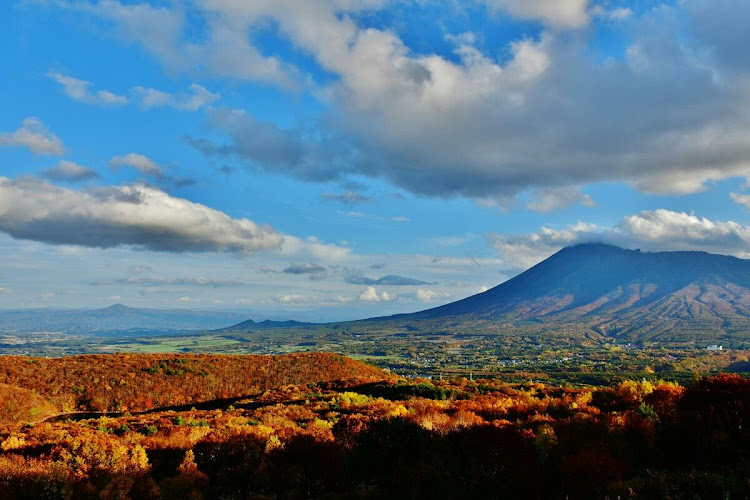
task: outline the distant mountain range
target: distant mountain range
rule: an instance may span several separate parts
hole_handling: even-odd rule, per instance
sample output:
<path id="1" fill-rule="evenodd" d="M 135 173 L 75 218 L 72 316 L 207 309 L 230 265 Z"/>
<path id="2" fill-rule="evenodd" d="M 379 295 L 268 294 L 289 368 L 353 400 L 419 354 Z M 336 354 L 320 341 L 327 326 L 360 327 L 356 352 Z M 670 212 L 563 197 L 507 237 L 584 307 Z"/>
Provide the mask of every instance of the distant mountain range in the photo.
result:
<path id="1" fill-rule="evenodd" d="M 70 334 L 115 333 L 131 332 L 136 333 L 146 333 L 173 332 L 216 329 L 243 319 L 242 315 L 236 313 L 216 312 L 204 312 L 180 309 L 159 309 L 131 308 L 120 304 L 116 304 L 106 308 L 93 310 L 33 309 L 14 311 L 0 311 L 0 332 L 16 332 L 20 333 L 39 332 L 62 332 Z"/>
<path id="2" fill-rule="evenodd" d="M 290 321 L 239 321 L 246 318 L 237 313 L 129 308 L 119 304 L 103 309 L 85 311 L 44 309 L 0 312 L 0 332 L 63 332 L 71 334 L 166 333 L 213 330 L 222 334 L 262 332 L 268 335 L 283 335 L 290 332 L 314 335 L 358 334 L 371 335 L 419 335 L 446 334 L 503 336 L 512 341 L 538 341 L 542 339 L 591 343 L 610 342 L 699 342 L 750 343 L 750 260 L 701 252 L 644 252 L 600 244 L 586 244 L 566 248 L 519 275 L 487 291 L 450 304 L 414 313 L 346 322 L 319 324 Z"/>
<path id="3" fill-rule="evenodd" d="M 673 341 L 677 342 L 750 340 L 750 260 L 692 251 L 649 253 L 600 244 L 585 244 L 566 248 L 519 275 L 487 291 L 447 305 L 419 312 L 352 322 L 303 326 L 309 330 L 369 333 L 442 333 L 504 335 L 513 338 L 534 339 L 541 335 L 562 340 L 642 342 Z M 255 331 L 258 324 L 243 323 L 227 331 Z"/>

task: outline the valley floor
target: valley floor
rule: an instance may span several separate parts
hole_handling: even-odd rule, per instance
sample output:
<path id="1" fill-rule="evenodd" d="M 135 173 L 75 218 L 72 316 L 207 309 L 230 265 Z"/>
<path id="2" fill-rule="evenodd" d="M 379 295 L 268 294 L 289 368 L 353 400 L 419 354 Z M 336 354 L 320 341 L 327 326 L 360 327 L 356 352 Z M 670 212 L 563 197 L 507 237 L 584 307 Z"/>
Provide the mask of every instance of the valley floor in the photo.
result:
<path id="1" fill-rule="evenodd" d="M 715 374 L 722 372 L 750 373 L 750 351 L 725 345 L 721 351 L 707 351 L 708 344 L 661 344 L 641 345 L 626 343 L 575 343 L 540 337 L 511 338 L 494 335 L 410 334 L 388 334 L 378 335 L 350 334 L 323 335 L 302 329 L 292 331 L 276 332 L 230 333 L 94 336 L 76 339 L 20 338 L 13 344 L 0 345 L 0 353 L 52 357 L 79 354 L 126 353 L 137 354 L 202 353 L 279 355 L 291 353 L 334 352 L 366 362 L 401 376 L 438 379 L 464 376 L 497 379 L 512 382 L 541 380 L 550 383 L 578 386 L 609 385 L 628 379 L 669 380 L 687 384 L 698 375 Z"/>

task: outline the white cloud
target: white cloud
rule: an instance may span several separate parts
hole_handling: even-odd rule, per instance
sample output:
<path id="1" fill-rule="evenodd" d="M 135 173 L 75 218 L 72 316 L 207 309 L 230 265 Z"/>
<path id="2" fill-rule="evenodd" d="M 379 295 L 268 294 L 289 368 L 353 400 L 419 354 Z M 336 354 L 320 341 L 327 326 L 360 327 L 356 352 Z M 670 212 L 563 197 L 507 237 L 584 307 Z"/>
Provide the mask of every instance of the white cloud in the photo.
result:
<path id="1" fill-rule="evenodd" d="M 175 252 L 192 251 L 223 251 L 243 254 L 279 248 L 284 241 L 283 236 L 270 227 L 259 225 L 245 218 L 235 219 L 222 212 L 188 200 L 174 197 L 158 189 L 143 185 L 118 186 L 80 191 L 60 187 L 31 178 L 12 180 L 0 176 L 0 230 L 16 238 L 52 243 L 104 248 L 126 245 L 151 250 Z"/>
<path id="2" fill-rule="evenodd" d="M 415 53 L 392 31 L 362 28 L 335 7 L 311 1 L 306 9 L 293 2 L 212 4 L 212 12 L 224 19 L 236 18 L 241 26 L 253 25 L 268 16 L 278 20 L 280 31 L 311 53 L 327 71 L 340 76 L 322 94 L 333 109 L 328 123 L 344 136 L 354 136 L 350 144 L 325 140 L 311 143 L 302 133 L 256 122 L 252 126 L 220 125 L 232 138 L 228 149 L 260 166 L 310 180 L 327 180 L 354 172 L 384 178 L 412 192 L 435 196 L 464 196 L 505 200 L 533 187 L 541 189 L 603 181 L 629 182 L 646 192 L 690 193 L 703 189 L 708 181 L 750 175 L 750 123 L 741 110 L 750 105 L 750 97 L 744 89 L 748 70 L 737 76 L 722 71 L 724 62 L 711 60 L 709 46 L 675 34 L 679 5 L 650 10 L 623 26 L 635 49 L 624 60 L 591 61 L 590 47 L 579 38 L 543 32 L 538 39 L 521 39 L 511 44 L 507 61 L 480 52 L 467 37 L 457 38 L 456 59 Z M 496 4 L 517 13 L 569 26 L 583 25 L 588 17 L 586 1 L 505 1 Z M 284 146 L 271 151 L 257 138 L 262 130 Z M 681 29 L 689 31 L 700 25 L 700 18 L 687 16 Z M 717 71 L 723 75 L 721 85 L 716 84 Z"/>
<path id="3" fill-rule="evenodd" d="M 542 21 L 546 25 L 557 28 L 578 28 L 587 24 L 589 20 L 587 10 L 590 0 L 485 0 L 490 9 L 501 10 L 519 18 Z"/>
<path id="4" fill-rule="evenodd" d="M 622 233 L 628 238 L 633 238 L 639 244 L 651 248 L 686 249 L 695 249 L 743 255 L 748 255 L 748 244 L 750 244 L 750 228 L 733 221 L 717 222 L 691 214 L 663 210 L 645 211 L 638 214 L 625 217 L 619 222 L 617 230 Z"/>
<path id="5" fill-rule="evenodd" d="M 385 291 L 378 293 L 375 287 L 369 286 L 359 295 L 359 301 L 366 302 L 386 302 L 396 300 L 398 297 Z"/>
<path id="6" fill-rule="evenodd" d="M 350 248 L 321 242 L 315 237 L 309 237 L 305 239 L 298 238 L 294 236 L 286 235 L 280 249 L 281 255 L 288 256 L 303 256 L 308 255 L 316 260 L 321 260 L 327 262 L 338 262 L 344 260 L 350 256 L 352 252 Z"/>
<path id="7" fill-rule="evenodd" d="M 196 111 L 215 102 L 220 98 L 220 94 L 211 92 L 201 85 L 194 83 L 188 87 L 188 92 L 170 93 L 149 87 L 137 86 L 132 88 L 132 100 L 144 109 L 149 109 L 161 107 L 169 107 L 181 111 Z M 47 76 L 61 85 L 66 95 L 77 101 L 89 104 L 105 106 L 116 106 L 127 104 L 132 101 L 128 97 L 103 90 L 95 91 L 91 90 L 93 85 L 90 81 L 75 78 L 56 71 L 49 71 Z"/>
<path id="8" fill-rule="evenodd" d="M 610 9 L 609 10 L 600 5 L 592 7 L 589 11 L 590 15 L 614 21 L 621 21 L 629 18 L 635 13 L 630 9 L 625 7 L 621 7 Z"/>
<path id="9" fill-rule="evenodd" d="M 304 85 L 331 110 L 321 121 L 285 128 L 234 112 L 217 113 L 211 123 L 230 137 L 228 143 L 218 145 L 196 140 L 204 152 L 240 157 L 251 165 L 313 181 L 329 181 L 352 175 L 374 176 L 421 195 L 495 200 L 500 205 L 530 190 L 602 182 L 627 182 L 646 192 L 687 194 L 704 189 L 709 182 L 737 176 L 750 177 L 750 95 L 747 91 L 750 68 L 742 48 L 750 44 L 750 32 L 743 23 L 750 14 L 750 2 L 677 1 L 639 12 L 591 7 L 589 0 L 485 0 L 485 4 L 523 19 L 540 20 L 546 27 L 537 37 L 516 39 L 507 46 L 482 52 L 472 36 L 450 37 L 455 46 L 454 58 L 408 46 L 393 29 L 358 24 L 358 14 L 390 4 L 384 1 L 352 0 L 331 2 L 323 0 L 200 1 L 178 6 L 60 0 L 56 5 L 102 18 L 129 42 L 136 42 L 171 69 L 201 68 L 214 76 L 268 83 L 291 89 Z M 264 56 L 252 43 L 252 33 L 271 22 L 277 35 L 314 59 L 325 73 L 336 76 L 317 83 L 276 56 Z M 629 21 L 615 24 L 621 38 L 631 44 L 625 55 L 600 61 L 591 56 L 595 37 L 560 33 L 560 29 L 581 27 L 602 16 Z M 190 37 L 188 16 L 205 21 L 205 37 Z"/>
<path id="10" fill-rule="evenodd" d="M 732 200 L 734 202 L 745 207 L 746 209 L 750 210 L 750 194 L 743 194 L 732 192 L 734 193 L 730 193 L 730 197 Z"/>
<path id="11" fill-rule="evenodd" d="M 562 187 L 547 188 L 536 190 L 532 193 L 532 199 L 525 205 L 531 210 L 541 212 L 549 212 L 568 207 L 577 203 L 589 207 L 597 206 L 595 202 L 589 195 L 581 193 L 579 189 L 573 186 L 560 186 Z"/>
<path id="12" fill-rule="evenodd" d="M 416 298 L 421 302 L 428 303 L 437 300 L 446 298 L 450 296 L 450 294 L 437 292 L 433 290 L 427 289 L 418 289 L 416 292 Z"/>
<path id="13" fill-rule="evenodd" d="M 49 71 L 47 76 L 63 86 L 65 93 L 74 100 L 90 104 L 101 105 L 123 105 L 128 103 L 127 97 L 115 94 L 111 92 L 102 90 L 92 92 L 91 88 L 92 84 L 88 81 L 79 79 L 54 71 Z"/>
<path id="14" fill-rule="evenodd" d="M 48 130 L 46 126 L 38 118 L 32 117 L 28 117 L 22 122 L 22 126 L 14 132 L 0 134 L 0 147 L 5 146 L 19 146 L 26 147 L 36 154 L 53 155 L 61 155 L 64 151 L 64 147 L 62 142 L 58 137 Z"/>
<path id="15" fill-rule="evenodd" d="M 235 304 L 240 305 L 251 305 L 255 303 L 255 301 L 251 299 L 243 298 L 239 298 L 235 300 Z"/>
<path id="16" fill-rule="evenodd" d="M 163 178 L 164 175 L 160 167 L 152 160 L 144 155 L 136 153 L 130 153 L 123 156 L 114 156 L 108 163 L 113 167 L 118 168 L 126 166 L 134 168 L 143 174 L 157 178 Z"/>
<path id="17" fill-rule="evenodd" d="M 42 171 L 42 176 L 52 181 L 73 182 L 79 182 L 94 179 L 100 177 L 98 173 L 91 169 L 66 160 L 61 160 L 58 165 Z"/>
<path id="18" fill-rule="evenodd" d="M 147 88 L 139 86 L 133 89 L 141 107 L 147 109 L 167 106 L 180 111 L 196 111 L 205 106 L 212 104 L 220 98 L 220 93 L 212 93 L 202 86 L 197 84 L 192 84 L 189 88 L 189 93 L 182 93 L 172 94 L 152 88 Z"/>
<path id="19" fill-rule="evenodd" d="M 300 304 L 309 302 L 311 300 L 306 296 L 298 294 L 285 294 L 277 297 L 278 302 L 285 304 Z"/>
<path id="20" fill-rule="evenodd" d="M 60 8 L 92 15 L 111 24 L 116 34 L 129 44 L 135 42 L 173 71 L 190 71 L 196 68 L 204 68 L 219 76 L 274 84 L 290 89 L 297 88 L 300 75 L 294 68 L 273 56 L 265 57 L 250 41 L 249 28 L 242 19 L 230 16 L 226 17 L 212 13 L 207 20 L 207 36 L 203 43 L 185 42 L 184 31 L 188 28 L 187 10 L 181 6 L 171 9 L 165 6 L 153 6 L 145 3 L 127 4 L 114 0 L 103 0 L 98 2 L 61 0 L 55 3 Z M 198 5 L 208 11 L 211 4 L 204 2 Z M 256 2 L 244 4 L 249 8 L 258 7 Z"/>
<path id="21" fill-rule="evenodd" d="M 733 221 L 714 221 L 691 214 L 661 209 L 623 217 L 615 226 L 605 227 L 580 222 L 562 229 L 543 228 L 534 233 L 510 236 L 493 233 L 486 234 L 488 242 L 501 254 L 506 264 L 522 269 L 532 266 L 564 247 L 581 243 L 601 242 L 629 248 L 639 248 L 652 251 L 698 250 L 733 255 L 745 258 L 750 257 L 750 226 L 745 226 Z"/>
<path id="22" fill-rule="evenodd" d="M 376 287 L 368 287 L 359 295 L 359 300 L 365 302 L 379 302 L 380 298 L 375 288 Z"/>

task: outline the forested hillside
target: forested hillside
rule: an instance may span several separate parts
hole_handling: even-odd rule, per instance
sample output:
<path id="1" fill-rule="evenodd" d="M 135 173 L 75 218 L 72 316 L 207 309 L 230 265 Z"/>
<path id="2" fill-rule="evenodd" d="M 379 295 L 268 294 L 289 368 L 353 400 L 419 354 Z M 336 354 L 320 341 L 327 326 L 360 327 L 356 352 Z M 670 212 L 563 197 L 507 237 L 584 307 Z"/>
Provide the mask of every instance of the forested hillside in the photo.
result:
<path id="1" fill-rule="evenodd" d="M 27 410 L 47 415 L 53 409 L 59 412 L 84 411 L 144 411 L 156 408 L 205 402 L 214 400 L 249 396 L 270 388 L 291 384 L 303 384 L 353 378 L 364 380 L 386 378 L 386 374 L 378 369 L 339 355 L 324 353 L 309 353 L 278 356 L 174 355 L 98 355 L 55 358 L 35 358 L 0 355 L 0 390 L 9 395 L 0 401 L 0 422 L 4 414 L 11 419 L 21 407 L 15 403 L 9 407 L 11 401 L 22 400 L 26 406 L 35 400 L 40 404 Z"/>
<path id="2" fill-rule="evenodd" d="M 213 409 L 191 408 L 115 416 L 69 415 L 27 425 L 20 421 L 0 429 L 0 499 L 108 499 L 379 498 L 648 498 L 747 498 L 750 493 L 750 430 L 750 380 L 731 374 L 696 380 L 687 387 L 665 382 L 627 381 L 605 388 L 566 388 L 534 383 L 512 384 L 490 380 L 457 380 L 436 382 L 423 380 L 335 381 L 286 385 Z M 343 360 L 326 357 L 302 359 L 330 362 L 342 375 L 375 374 Z M 142 372 L 135 379 L 147 379 L 152 373 Z"/>

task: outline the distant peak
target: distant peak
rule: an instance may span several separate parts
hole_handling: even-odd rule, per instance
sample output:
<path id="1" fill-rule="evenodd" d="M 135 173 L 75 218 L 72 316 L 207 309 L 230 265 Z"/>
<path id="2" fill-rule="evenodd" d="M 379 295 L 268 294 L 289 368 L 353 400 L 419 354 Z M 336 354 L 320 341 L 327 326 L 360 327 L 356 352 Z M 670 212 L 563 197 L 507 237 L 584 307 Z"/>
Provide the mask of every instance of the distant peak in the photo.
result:
<path id="1" fill-rule="evenodd" d="M 133 309 L 122 304 L 118 303 L 105 308 L 106 310 L 115 311 L 125 311 Z"/>
<path id="2" fill-rule="evenodd" d="M 613 245 L 601 242 L 588 242 L 584 243 L 580 243 L 576 244 L 563 248 L 563 251 L 569 251 L 592 250 L 608 250 L 627 251 L 626 249 Z"/>

